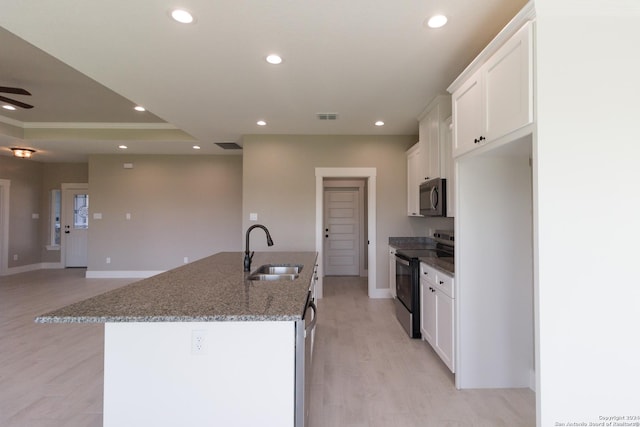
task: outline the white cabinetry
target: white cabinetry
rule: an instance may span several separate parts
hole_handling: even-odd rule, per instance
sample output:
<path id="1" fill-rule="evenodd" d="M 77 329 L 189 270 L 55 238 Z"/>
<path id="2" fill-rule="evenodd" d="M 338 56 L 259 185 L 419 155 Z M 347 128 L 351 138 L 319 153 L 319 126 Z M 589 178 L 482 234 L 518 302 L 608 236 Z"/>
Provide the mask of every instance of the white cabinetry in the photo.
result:
<path id="1" fill-rule="evenodd" d="M 393 246 L 389 246 L 389 289 L 392 297 L 395 299 L 397 295 L 396 294 L 396 250 Z"/>
<path id="2" fill-rule="evenodd" d="M 447 209 L 446 217 L 455 217 L 455 194 L 456 190 L 455 185 L 455 164 L 452 152 L 452 119 L 450 115 L 444 122 L 443 125 L 444 129 L 442 133 L 443 138 L 441 142 L 441 157 L 442 161 L 441 166 L 441 176 L 446 179 L 446 191 L 447 198 L 446 211 Z"/>
<path id="3" fill-rule="evenodd" d="M 421 332 L 423 337 L 432 347 L 451 371 L 455 373 L 454 344 L 455 333 L 454 287 L 453 278 L 421 262 L 420 286 L 421 304 Z"/>
<path id="4" fill-rule="evenodd" d="M 420 145 L 415 143 L 406 153 L 407 157 L 407 212 L 408 216 L 420 216 L 419 203 L 419 184 L 423 181 L 422 177 L 423 169 L 421 166 Z"/>
<path id="5" fill-rule="evenodd" d="M 473 149 L 478 146 L 495 140 L 528 124 L 533 122 L 532 23 L 528 22 L 508 40 L 474 73 L 461 82 L 456 81 L 450 88 L 452 91 L 453 129 L 453 155 L 458 156 Z"/>
<path id="6" fill-rule="evenodd" d="M 443 177 L 443 163 L 447 161 L 443 154 L 442 145 L 446 128 L 444 123 L 447 117 L 451 116 L 451 97 L 448 95 L 439 95 L 432 100 L 421 115 L 419 119 L 419 142 L 423 168 L 423 172 L 422 181 Z"/>

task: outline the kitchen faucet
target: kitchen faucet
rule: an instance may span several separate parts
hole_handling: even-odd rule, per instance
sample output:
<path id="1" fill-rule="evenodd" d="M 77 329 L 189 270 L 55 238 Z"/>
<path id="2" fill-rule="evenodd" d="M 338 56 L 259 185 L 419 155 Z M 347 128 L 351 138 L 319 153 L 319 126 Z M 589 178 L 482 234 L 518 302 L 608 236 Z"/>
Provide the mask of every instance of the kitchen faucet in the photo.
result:
<path id="1" fill-rule="evenodd" d="M 273 246 L 273 241 L 268 230 L 265 226 L 259 224 L 255 224 L 248 228 L 246 232 L 245 252 L 244 259 L 244 271 L 249 272 L 251 268 L 251 263 L 254 252 L 250 252 L 249 238 L 251 230 L 257 227 L 262 229 L 266 232 L 267 244 L 269 246 Z"/>

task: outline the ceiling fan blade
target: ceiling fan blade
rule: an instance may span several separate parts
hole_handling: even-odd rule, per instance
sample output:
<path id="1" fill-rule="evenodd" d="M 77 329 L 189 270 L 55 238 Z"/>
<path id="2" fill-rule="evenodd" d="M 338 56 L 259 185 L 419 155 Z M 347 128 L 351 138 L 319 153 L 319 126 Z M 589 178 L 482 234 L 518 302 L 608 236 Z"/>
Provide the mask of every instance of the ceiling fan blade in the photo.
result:
<path id="1" fill-rule="evenodd" d="M 22 88 L 6 87 L 0 86 L 0 92 L 7 93 L 23 95 L 31 95 L 31 93 L 26 90 Z"/>
<path id="2" fill-rule="evenodd" d="M 19 101 L 4 97 L 5 96 L 0 96 L 0 101 L 19 107 L 27 109 L 29 109 L 33 108 L 33 106 Z"/>

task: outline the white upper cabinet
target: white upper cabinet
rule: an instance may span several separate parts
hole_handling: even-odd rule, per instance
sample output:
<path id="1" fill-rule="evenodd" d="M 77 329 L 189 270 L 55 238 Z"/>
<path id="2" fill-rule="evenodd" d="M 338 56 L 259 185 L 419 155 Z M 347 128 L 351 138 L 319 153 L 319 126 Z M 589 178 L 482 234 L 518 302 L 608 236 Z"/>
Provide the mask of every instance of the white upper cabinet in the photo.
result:
<path id="1" fill-rule="evenodd" d="M 420 216 L 419 201 L 419 184 L 423 181 L 422 176 L 423 176 L 422 159 L 420 153 L 420 144 L 417 143 L 406 151 L 407 161 L 407 212 L 408 216 Z"/>
<path id="2" fill-rule="evenodd" d="M 457 90 L 452 95 L 453 125 L 453 157 L 457 156 L 474 148 L 480 141 L 483 131 L 483 103 L 482 90 L 481 71 L 478 71 L 472 76 Z"/>
<path id="3" fill-rule="evenodd" d="M 449 130 L 445 126 L 444 122 L 451 114 L 451 97 L 448 95 L 439 95 L 432 100 L 421 115 L 419 120 L 419 141 L 424 175 L 422 177 L 422 181 L 444 177 L 443 170 L 443 163 L 448 162 L 448 158 L 443 158 L 443 150 L 442 146 L 444 138 L 444 133 Z"/>
<path id="4" fill-rule="evenodd" d="M 455 217 L 455 163 L 452 154 L 452 119 L 450 115 L 443 123 L 443 139 L 440 147 L 441 153 L 441 176 L 446 179 L 447 210 L 446 217 Z"/>
<path id="5" fill-rule="evenodd" d="M 533 122 L 532 22 L 527 22 L 491 56 L 481 65 L 479 69 L 465 80 L 452 92 L 453 127 L 453 156 L 456 157 L 481 145 L 495 140 L 513 131 Z"/>

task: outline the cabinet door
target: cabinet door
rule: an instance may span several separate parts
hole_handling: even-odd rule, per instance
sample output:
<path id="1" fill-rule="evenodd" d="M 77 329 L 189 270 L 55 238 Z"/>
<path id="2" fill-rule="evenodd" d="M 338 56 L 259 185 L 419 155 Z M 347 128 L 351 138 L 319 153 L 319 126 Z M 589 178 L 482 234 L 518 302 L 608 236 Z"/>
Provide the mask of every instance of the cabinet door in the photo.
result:
<path id="1" fill-rule="evenodd" d="M 421 307 L 420 320 L 422 338 L 428 342 L 434 349 L 436 345 L 436 321 L 437 312 L 435 288 L 428 281 L 421 277 L 420 286 Z"/>
<path id="2" fill-rule="evenodd" d="M 441 290 L 437 290 L 434 294 L 436 317 L 437 315 L 436 323 L 437 327 L 436 336 L 436 341 L 434 348 L 444 362 L 451 371 L 455 373 L 454 358 L 454 300 L 446 295 Z"/>
<path id="3" fill-rule="evenodd" d="M 444 121 L 442 125 L 443 128 L 441 133 L 442 137 L 441 144 L 441 176 L 446 179 L 447 205 L 446 203 L 447 210 L 446 217 L 455 217 L 455 174 L 454 165 L 455 165 L 452 153 L 452 118 L 450 117 Z"/>
<path id="4" fill-rule="evenodd" d="M 483 132 L 483 113 L 481 69 L 473 75 L 457 90 L 452 95 L 453 127 L 453 157 L 458 156 L 473 149 L 477 144 Z"/>
<path id="5" fill-rule="evenodd" d="M 426 179 L 432 179 L 441 177 L 440 158 L 440 106 L 436 105 L 427 115 L 425 119 L 427 122 L 427 146 L 426 173 Z"/>
<path id="6" fill-rule="evenodd" d="M 416 144 L 407 151 L 407 212 L 409 216 L 421 216 L 419 210 L 419 185 L 422 181 L 419 174 L 423 171 L 420 165 L 420 155 L 419 144 Z"/>
<path id="7" fill-rule="evenodd" d="M 532 51 L 531 22 L 522 28 L 497 51 L 486 63 L 484 67 L 485 73 L 484 77 L 485 117 L 486 138 L 490 140 L 496 139 L 533 121 L 532 92 L 533 88 L 532 71 Z"/>

